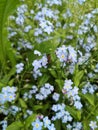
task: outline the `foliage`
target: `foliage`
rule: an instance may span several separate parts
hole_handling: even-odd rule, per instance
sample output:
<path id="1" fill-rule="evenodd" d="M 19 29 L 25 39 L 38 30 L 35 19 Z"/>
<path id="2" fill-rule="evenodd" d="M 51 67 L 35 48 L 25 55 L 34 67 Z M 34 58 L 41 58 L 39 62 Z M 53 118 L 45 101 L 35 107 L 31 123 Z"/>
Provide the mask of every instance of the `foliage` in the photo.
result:
<path id="1" fill-rule="evenodd" d="M 8 16 L 15 10 L 17 4 L 19 4 L 19 0 L 14 0 L 16 1 L 12 0 L 8 1 L 10 0 L 0 0 L 0 62 L 2 66 L 2 67 L 4 70 L 3 65 L 6 69 L 7 65 L 4 64 L 8 64 L 6 62 L 7 53 L 9 53 L 8 58 L 9 56 L 10 60 L 13 60 L 10 55 L 13 55 L 13 53 L 8 51 L 12 51 L 11 50 L 10 42 L 9 44 L 7 37 L 6 39 L 7 35 L 7 31 L 5 27 Z M 13 62 L 15 61 L 10 61 Z"/>
<path id="2" fill-rule="evenodd" d="M 18 1 L 10 0 L 1 0 L 0 3 L 0 57 L 1 64 L 0 83 L 0 129 L 5 130 L 42 130 L 77 130 L 90 130 L 88 129 L 97 130 L 98 128 L 98 81 L 97 83 L 98 75 L 98 34 L 98 9 L 97 0 L 52 0 L 27 0 L 29 1 L 23 0 Z"/>

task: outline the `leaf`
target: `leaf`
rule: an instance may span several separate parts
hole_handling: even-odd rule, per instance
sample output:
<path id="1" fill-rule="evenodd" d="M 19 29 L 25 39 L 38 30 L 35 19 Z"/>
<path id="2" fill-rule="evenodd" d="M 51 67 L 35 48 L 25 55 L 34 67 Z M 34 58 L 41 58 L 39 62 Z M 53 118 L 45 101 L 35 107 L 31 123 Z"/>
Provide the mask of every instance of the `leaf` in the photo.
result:
<path id="1" fill-rule="evenodd" d="M 34 123 L 34 121 L 36 118 L 36 114 L 33 114 L 27 118 L 25 122 L 25 127 L 28 128 L 30 126 L 33 121 Z"/>
<path id="2" fill-rule="evenodd" d="M 38 110 L 43 109 L 44 106 L 40 105 L 34 105 L 33 108 L 34 110 Z"/>
<path id="3" fill-rule="evenodd" d="M 84 70 L 79 71 L 78 68 L 78 66 L 76 66 L 73 79 L 74 81 L 74 83 L 77 87 L 79 85 L 82 78 L 84 74 Z"/>
<path id="4" fill-rule="evenodd" d="M 48 102 L 47 104 L 41 105 L 34 105 L 33 107 L 34 111 L 36 111 L 42 109 L 43 112 L 47 110 L 50 106 L 50 104 Z"/>
<path id="5" fill-rule="evenodd" d="M 83 120 L 83 126 L 84 130 L 89 130 L 90 129 L 88 123 L 89 125 L 89 121 L 85 120 L 84 122 Z"/>
<path id="6" fill-rule="evenodd" d="M 22 108 L 27 108 L 27 106 L 23 99 L 21 98 L 19 98 L 19 101 Z"/>
<path id="7" fill-rule="evenodd" d="M 67 111 L 69 111 L 69 112 L 76 120 L 80 120 L 81 119 L 81 115 L 82 111 L 80 110 L 76 110 L 75 108 L 68 106 L 66 106 Z"/>
<path id="8" fill-rule="evenodd" d="M 6 130 L 21 130 L 21 129 L 23 126 L 22 122 L 18 121 L 15 122 L 8 126 Z"/>
<path id="9" fill-rule="evenodd" d="M 35 48 L 33 49 L 40 51 L 41 53 L 45 53 L 50 54 L 50 52 L 54 51 L 57 47 L 59 43 L 52 42 L 50 41 L 46 41 L 48 42 L 44 42 L 40 44 L 36 44 Z"/>
<path id="10" fill-rule="evenodd" d="M 12 65 L 13 68 L 16 64 L 16 59 L 15 54 L 13 50 L 10 46 L 9 44 L 9 47 L 7 49 L 8 57 Z"/>
<path id="11" fill-rule="evenodd" d="M 95 101 L 94 96 L 93 94 L 84 94 L 80 95 L 82 96 L 86 99 L 87 99 L 90 104 L 94 106 L 95 105 Z"/>
<path id="12" fill-rule="evenodd" d="M 12 75 L 13 77 L 14 73 L 15 75 L 16 69 L 15 67 L 11 69 L 9 73 L 4 76 L 3 79 L 2 78 L 0 82 L 5 84 L 6 85 L 7 85 Z"/>
<path id="13" fill-rule="evenodd" d="M 49 71 L 51 75 L 55 78 L 57 78 L 57 74 L 55 70 L 50 68 Z"/>
<path id="14" fill-rule="evenodd" d="M 42 86 L 43 85 L 47 82 L 50 77 L 49 75 L 45 74 L 40 78 L 40 79 L 38 83 L 38 86 Z"/>
<path id="15" fill-rule="evenodd" d="M 60 79 L 56 79 L 55 81 L 59 87 L 62 92 L 63 84 L 64 86 L 64 81 Z"/>
<path id="16" fill-rule="evenodd" d="M 5 65 L 6 61 L 6 56 L 8 55 L 7 50 L 9 46 L 7 44 L 8 40 L 7 42 L 7 35 L 6 31 L 4 27 L 5 26 L 5 22 L 6 22 L 9 15 L 15 10 L 16 6 L 19 2 L 19 0 L 0 0 L 0 60 L 3 65 Z"/>
<path id="17" fill-rule="evenodd" d="M 56 120 L 55 122 L 55 126 L 56 130 L 61 130 L 61 121 L 60 120 Z"/>

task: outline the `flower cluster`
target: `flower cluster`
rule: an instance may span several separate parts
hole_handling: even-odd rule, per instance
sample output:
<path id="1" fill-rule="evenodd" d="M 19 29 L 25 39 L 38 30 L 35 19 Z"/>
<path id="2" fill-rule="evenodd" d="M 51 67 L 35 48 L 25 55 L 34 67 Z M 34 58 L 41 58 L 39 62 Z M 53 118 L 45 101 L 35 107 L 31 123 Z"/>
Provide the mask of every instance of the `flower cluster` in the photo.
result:
<path id="1" fill-rule="evenodd" d="M 12 51 L 12 53 L 8 54 L 8 58 L 6 62 L 7 66 L 4 72 L 1 68 L 0 75 L 0 129 L 4 129 L 2 130 L 13 128 L 13 129 L 40 130 L 90 130 L 88 129 L 97 130 L 98 128 L 98 111 L 97 113 L 98 105 L 98 45 L 97 47 L 98 39 L 98 20 L 97 16 L 98 14 L 97 1 L 89 0 L 89 2 L 86 0 L 34 0 L 36 1 L 28 0 L 20 0 L 20 4 L 17 8 L 15 12 L 8 18 L 9 22 L 5 22 L 8 30 L 8 40 L 11 44 L 10 48 L 6 49 Z"/>
<path id="2" fill-rule="evenodd" d="M 34 96 L 36 96 L 36 99 L 41 100 L 45 99 L 49 96 L 48 95 L 52 93 L 54 89 L 54 87 L 48 83 L 47 83 L 42 87 L 40 88 L 40 92 Z"/>
<path id="3" fill-rule="evenodd" d="M 80 90 L 76 87 L 73 88 L 72 86 L 73 82 L 70 80 L 65 80 L 63 90 L 62 88 L 62 92 L 66 95 L 67 95 L 67 98 L 72 100 L 73 102 L 74 100 L 74 105 L 77 109 L 81 109 L 83 106 L 80 101 L 80 97 L 78 95 L 78 90 Z"/>
<path id="4" fill-rule="evenodd" d="M 34 67 L 33 71 L 33 75 L 35 79 L 39 76 L 42 76 L 42 73 L 40 72 L 40 68 L 45 67 L 43 68 L 47 68 L 48 59 L 47 58 L 45 54 L 40 60 L 34 60 L 32 64 L 33 68 Z"/>
<path id="5" fill-rule="evenodd" d="M 49 118 L 47 116 L 43 118 L 43 122 L 39 120 L 41 119 L 37 118 L 35 122 L 32 123 L 33 129 L 34 130 L 42 130 L 43 126 L 44 128 L 48 128 L 48 130 L 56 130 L 54 124 L 51 123 L 51 119 L 50 121 Z"/>
<path id="6" fill-rule="evenodd" d="M 68 130 L 82 130 L 82 123 L 80 122 L 73 122 L 73 124 L 72 125 L 68 124 L 67 127 Z"/>
<path id="7" fill-rule="evenodd" d="M 7 87 L 3 87 L 1 92 L 0 95 L 0 104 L 3 104 L 8 101 L 9 102 L 11 102 L 15 100 L 16 96 L 15 92 L 17 91 L 17 88 L 12 86 L 13 87 L 8 86 Z"/>
<path id="8" fill-rule="evenodd" d="M 23 25 L 25 20 L 25 15 L 24 14 L 27 10 L 27 5 L 23 4 L 25 5 L 21 5 L 21 6 L 17 8 L 17 15 L 18 15 L 16 19 L 16 24 L 21 25 Z"/>
<path id="9" fill-rule="evenodd" d="M 52 117 L 52 121 L 53 119 L 54 121 L 58 119 L 61 119 L 62 120 L 62 124 L 63 123 L 71 122 L 72 120 L 72 118 L 69 112 L 64 109 L 66 108 L 65 104 L 55 104 L 57 105 L 53 105 L 52 108 L 53 111 L 56 112 L 55 116 Z"/>
<path id="10" fill-rule="evenodd" d="M 64 63 L 65 66 L 66 64 L 67 63 L 76 63 L 77 61 L 77 54 L 73 47 L 71 46 L 66 47 L 65 45 L 62 45 L 62 47 L 57 48 L 56 53 L 57 57 L 59 58 L 60 62 Z"/>
<path id="11" fill-rule="evenodd" d="M 96 85 L 91 85 L 89 81 L 82 89 L 82 93 L 84 94 L 88 93 L 93 94 L 97 88 Z"/>

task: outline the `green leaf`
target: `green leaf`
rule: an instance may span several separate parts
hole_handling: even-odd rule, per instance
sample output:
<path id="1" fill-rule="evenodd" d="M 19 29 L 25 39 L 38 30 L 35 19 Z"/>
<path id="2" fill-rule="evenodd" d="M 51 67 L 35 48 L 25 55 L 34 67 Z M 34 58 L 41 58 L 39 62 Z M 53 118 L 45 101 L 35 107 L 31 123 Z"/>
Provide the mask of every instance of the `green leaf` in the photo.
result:
<path id="1" fill-rule="evenodd" d="M 55 126 L 56 130 L 61 130 L 61 121 L 60 120 L 56 120 L 55 122 Z"/>
<path id="2" fill-rule="evenodd" d="M 13 68 L 16 64 L 16 59 L 15 54 L 13 50 L 13 48 L 11 48 L 10 44 L 8 48 L 7 47 L 8 58 L 10 61 Z"/>
<path id="3" fill-rule="evenodd" d="M 42 86 L 43 85 L 47 82 L 50 77 L 49 75 L 45 74 L 40 78 L 40 79 L 38 83 L 38 86 Z"/>
<path id="4" fill-rule="evenodd" d="M 42 53 L 45 53 L 50 54 L 50 52 L 54 51 L 57 47 L 59 43 L 55 43 L 52 41 L 53 42 L 50 41 L 46 41 L 48 42 L 44 42 L 40 44 L 36 44 L 35 48 L 34 49 L 38 50 Z"/>
<path id="5" fill-rule="evenodd" d="M 64 81 L 60 79 L 56 79 L 55 81 L 59 87 L 62 92 L 63 84 L 64 86 Z"/>
<path id="6" fill-rule="evenodd" d="M 21 98 L 19 98 L 19 101 L 22 108 L 27 108 L 27 106 L 23 99 Z"/>
<path id="7" fill-rule="evenodd" d="M 89 121 L 85 120 L 84 122 L 83 120 L 83 126 L 84 130 L 89 130 L 90 129 L 88 123 L 89 125 Z"/>
<path id="8" fill-rule="evenodd" d="M 2 78 L 0 82 L 6 85 L 7 85 L 12 75 L 13 77 L 14 73 L 15 75 L 16 69 L 15 67 L 11 69 L 9 73 L 4 76 L 3 79 Z"/>
<path id="9" fill-rule="evenodd" d="M 82 78 L 84 74 L 84 70 L 79 71 L 78 68 L 78 66 L 76 66 L 73 78 L 74 82 L 74 83 L 77 87 L 79 85 Z"/>
<path id="10" fill-rule="evenodd" d="M 8 126 L 6 130 L 21 130 L 21 129 L 23 126 L 22 122 L 18 121 L 15 122 Z"/>
<path id="11" fill-rule="evenodd" d="M 57 74 L 55 70 L 50 68 L 49 71 L 51 75 L 55 78 L 57 78 Z"/>
<path id="12" fill-rule="evenodd" d="M 74 107 L 66 106 L 67 111 L 69 111 L 69 112 L 76 120 L 80 120 L 81 119 L 81 115 L 82 111 L 80 110 L 76 110 Z"/>
<path id="13" fill-rule="evenodd" d="M 82 96 L 87 100 L 88 100 L 89 103 L 94 106 L 95 104 L 95 98 L 93 94 L 83 94 L 80 96 Z"/>
<path id="14" fill-rule="evenodd" d="M 34 110 L 38 110 L 43 109 L 44 106 L 40 105 L 34 105 L 33 108 Z"/>
<path id="15" fill-rule="evenodd" d="M 47 110 L 50 106 L 50 103 L 49 102 L 43 105 L 34 105 L 33 108 L 34 111 L 41 110 L 41 108 L 43 112 Z"/>
<path id="16" fill-rule="evenodd" d="M 7 35 L 5 27 L 5 22 L 6 22 L 9 15 L 15 10 L 16 6 L 19 2 L 19 0 L 0 0 L 0 60 L 3 66 L 4 64 L 5 66 L 6 60 L 6 56 L 8 55 L 7 51 L 8 47 L 9 47 L 7 41 L 8 43 L 7 39 Z"/>
<path id="17" fill-rule="evenodd" d="M 34 121 L 36 118 L 36 114 L 33 114 L 27 118 L 25 122 L 25 127 L 28 128 L 30 126 L 33 121 L 34 123 Z"/>

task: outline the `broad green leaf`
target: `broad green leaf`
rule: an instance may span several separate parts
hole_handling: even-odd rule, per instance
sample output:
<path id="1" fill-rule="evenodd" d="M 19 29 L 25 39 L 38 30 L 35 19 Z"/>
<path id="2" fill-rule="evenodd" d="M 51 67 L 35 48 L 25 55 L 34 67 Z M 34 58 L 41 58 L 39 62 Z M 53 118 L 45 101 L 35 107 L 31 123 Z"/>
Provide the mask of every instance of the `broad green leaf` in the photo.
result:
<path id="1" fill-rule="evenodd" d="M 69 112 L 76 120 L 80 120 L 81 119 L 81 115 L 82 111 L 80 110 L 76 110 L 75 108 L 68 106 L 66 106 L 67 111 L 69 111 Z"/>
<path id="2" fill-rule="evenodd" d="M 46 42 L 44 42 L 40 44 L 37 44 L 34 49 L 41 51 L 39 52 L 50 54 L 50 52 L 54 51 L 57 47 L 59 43 L 56 43 L 48 41 Z"/>
<path id="3" fill-rule="evenodd" d="M 18 121 L 15 122 L 8 126 L 6 130 L 21 130 L 21 129 L 23 126 L 22 122 Z"/>
<path id="4" fill-rule="evenodd" d="M 95 99 L 93 94 L 82 94 L 83 97 L 87 100 L 88 100 L 89 103 L 94 106 L 95 102 Z"/>
<path id="5" fill-rule="evenodd" d="M 44 106 L 40 105 L 34 105 L 33 108 L 34 110 L 38 110 L 43 109 Z"/>
<path id="6" fill-rule="evenodd" d="M 79 85 L 82 78 L 84 74 L 84 70 L 79 71 L 78 68 L 78 66 L 76 66 L 73 79 L 74 81 L 74 83 L 77 87 Z"/>
<path id="7" fill-rule="evenodd" d="M 25 122 L 25 127 L 28 128 L 30 126 L 33 121 L 34 123 L 34 121 L 36 118 L 36 114 L 33 114 L 27 118 Z"/>
<path id="8" fill-rule="evenodd" d="M 13 77 L 14 73 L 15 75 L 16 69 L 15 67 L 11 69 L 9 73 L 4 76 L 3 79 L 2 78 L 0 82 L 6 85 L 7 85 L 12 75 Z"/>
<path id="9" fill-rule="evenodd" d="M 39 79 L 38 86 L 42 86 L 43 85 L 47 82 L 50 77 L 49 75 L 45 74 Z"/>
<path id="10" fill-rule="evenodd" d="M 6 61 L 6 56 L 8 55 L 7 52 L 8 46 L 9 48 L 7 41 L 8 43 L 7 39 L 7 35 L 5 27 L 4 27 L 8 17 L 15 9 L 17 4 L 19 3 L 19 0 L 0 0 L 0 60 L 3 65 L 5 65 Z"/>
<path id="11" fill-rule="evenodd" d="M 62 92 L 63 84 L 64 86 L 64 81 L 60 79 L 56 79 L 55 81 L 59 87 Z"/>
<path id="12" fill-rule="evenodd" d="M 41 110 L 44 112 L 45 111 L 50 107 L 50 103 L 49 102 L 43 105 L 34 105 L 33 108 L 34 111 Z"/>
<path id="13" fill-rule="evenodd" d="M 22 98 L 19 98 L 19 101 L 22 108 L 27 108 L 27 106 L 25 102 Z"/>
<path id="14" fill-rule="evenodd" d="M 55 70 L 50 68 L 49 71 L 51 75 L 55 78 L 57 78 L 57 74 Z"/>

